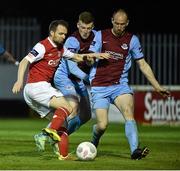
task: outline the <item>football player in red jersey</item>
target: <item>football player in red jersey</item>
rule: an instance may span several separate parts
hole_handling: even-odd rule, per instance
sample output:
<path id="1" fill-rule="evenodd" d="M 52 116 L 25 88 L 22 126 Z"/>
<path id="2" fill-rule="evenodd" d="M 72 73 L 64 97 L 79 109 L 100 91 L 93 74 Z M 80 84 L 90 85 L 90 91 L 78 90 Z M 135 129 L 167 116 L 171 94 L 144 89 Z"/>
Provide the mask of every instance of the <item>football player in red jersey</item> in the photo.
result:
<path id="1" fill-rule="evenodd" d="M 88 76 L 91 66 L 90 61 L 77 62 L 63 58 L 56 71 L 54 75 L 54 86 L 61 91 L 71 106 L 74 111 L 68 116 L 67 121 L 67 130 L 69 135 L 78 129 L 84 124 L 91 118 L 91 107 L 90 102 L 89 95 L 84 79 L 88 84 Z M 64 46 L 72 52 L 81 54 L 84 53 L 89 53 L 88 50 L 91 43 L 94 37 L 96 32 L 93 28 L 94 28 L 94 16 L 89 11 L 84 11 L 79 14 L 77 25 L 77 30 L 66 39 Z M 35 140 L 36 146 L 38 151 L 45 151 L 45 142 L 50 138 L 42 132 L 41 132 L 33 136 Z M 57 149 L 58 148 L 54 148 L 54 150 Z M 93 63 L 93 58 L 92 61 Z"/>
<path id="2" fill-rule="evenodd" d="M 106 53 L 90 54 L 76 54 L 71 52 L 64 47 L 63 46 L 64 41 L 68 32 L 68 23 L 63 20 L 55 20 L 50 23 L 49 30 L 49 36 L 45 39 L 37 43 L 29 53 L 28 55 L 23 58 L 19 65 L 18 72 L 17 80 L 14 85 L 12 89 L 13 93 L 17 93 L 23 88 L 25 72 L 29 68 L 27 80 L 24 89 L 24 98 L 27 104 L 34 110 L 43 118 L 50 118 L 51 122 L 48 128 L 44 128 L 43 130 L 54 142 L 58 142 L 59 150 L 58 158 L 61 160 L 68 159 L 68 136 L 65 127 L 63 126 L 66 119 L 73 110 L 63 96 L 63 94 L 52 86 L 51 84 L 53 77 L 61 58 L 64 57 L 69 59 L 71 58 L 74 60 L 79 61 L 96 56 L 98 58 L 107 58 L 110 56 Z"/>

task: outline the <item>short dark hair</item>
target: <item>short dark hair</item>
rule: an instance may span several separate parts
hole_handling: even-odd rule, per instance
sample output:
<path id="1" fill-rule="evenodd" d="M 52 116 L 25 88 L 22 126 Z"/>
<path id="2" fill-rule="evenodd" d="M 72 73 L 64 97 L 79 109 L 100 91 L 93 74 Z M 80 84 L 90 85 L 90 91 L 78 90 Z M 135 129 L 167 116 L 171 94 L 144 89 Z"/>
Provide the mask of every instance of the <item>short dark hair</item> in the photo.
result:
<path id="1" fill-rule="evenodd" d="M 49 32 L 52 31 L 54 31 L 55 32 L 57 27 L 59 26 L 57 25 L 61 25 L 67 28 L 68 30 L 69 25 L 67 21 L 63 20 L 54 20 L 50 23 L 49 28 Z"/>
<path id="2" fill-rule="evenodd" d="M 88 24 L 94 22 L 94 16 L 92 15 L 93 14 L 87 11 L 85 11 L 79 14 L 79 21 L 81 21 L 86 24 Z"/>

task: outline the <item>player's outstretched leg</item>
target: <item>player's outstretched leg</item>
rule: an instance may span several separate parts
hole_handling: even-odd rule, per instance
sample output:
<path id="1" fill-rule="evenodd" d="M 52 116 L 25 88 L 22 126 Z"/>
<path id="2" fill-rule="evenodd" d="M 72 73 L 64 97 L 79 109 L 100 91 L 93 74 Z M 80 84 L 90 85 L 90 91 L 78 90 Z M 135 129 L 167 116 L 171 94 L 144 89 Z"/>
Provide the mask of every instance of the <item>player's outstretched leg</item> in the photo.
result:
<path id="1" fill-rule="evenodd" d="M 137 126 L 135 120 L 127 120 L 125 123 L 125 133 L 129 143 L 131 152 L 131 159 L 138 160 L 142 159 L 144 157 L 149 153 L 149 149 L 147 147 L 141 148 L 138 147 L 138 135 Z"/>
<path id="2" fill-rule="evenodd" d="M 73 158 L 73 157 L 69 152 L 68 154 L 69 148 L 69 140 L 66 128 L 62 127 L 61 126 L 60 131 L 58 131 L 59 136 L 61 137 L 61 141 L 59 142 L 54 141 L 51 139 L 49 140 L 51 141 L 49 141 L 53 149 L 53 151 L 60 161 L 61 160 L 75 160 L 75 158 Z"/>
<path id="3" fill-rule="evenodd" d="M 58 130 L 59 132 L 60 128 L 64 123 L 66 119 L 69 115 L 70 114 L 68 110 L 67 109 L 63 107 L 58 107 L 60 108 L 56 109 L 50 124 L 49 128 L 45 128 L 41 130 L 44 132 L 55 141 L 60 141 L 61 139 L 57 132 Z"/>
<path id="4" fill-rule="evenodd" d="M 133 153 L 135 149 L 137 149 L 139 143 L 138 142 L 138 135 L 136 122 L 133 120 L 128 120 L 126 121 L 125 122 L 125 133 L 128 140 L 129 146 L 130 146 L 131 154 Z"/>

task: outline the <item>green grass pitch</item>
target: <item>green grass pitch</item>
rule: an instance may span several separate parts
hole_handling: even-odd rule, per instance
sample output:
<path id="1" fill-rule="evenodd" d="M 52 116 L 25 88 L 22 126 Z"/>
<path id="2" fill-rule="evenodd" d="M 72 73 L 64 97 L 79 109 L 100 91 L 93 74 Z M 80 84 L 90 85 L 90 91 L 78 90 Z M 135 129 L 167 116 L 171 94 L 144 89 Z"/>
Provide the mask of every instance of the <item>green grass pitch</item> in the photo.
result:
<path id="1" fill-rule="evenodd" d="M 45 152 L 41 153 L 37 152 L 33 138 L 34 134 L 38 133 L 41 129 L 47 125 L 47 120 L 41 119 L 0 119 L 0 170 L 180 170 L 180 126 L 163 126 L 138 125 L 139 137 L 141 146 L 146 145 L 150 148 L 150 153 L 147 157 L 136 161 L 130 159 L 129 148 L 124 132 L 124 123 L 110 123 L 106 132 L 103 136 L 98 149 L 98 155 L 94 161 L 60 161 L 55 157 L 49 144 L 47 144 Z M 85 141 L 89 141 L 91 138 L 91 131 L 94 119 L 83 126 L 76 132 L 70 136 L 70 152 L 74 151 L 79 143 Z"/>

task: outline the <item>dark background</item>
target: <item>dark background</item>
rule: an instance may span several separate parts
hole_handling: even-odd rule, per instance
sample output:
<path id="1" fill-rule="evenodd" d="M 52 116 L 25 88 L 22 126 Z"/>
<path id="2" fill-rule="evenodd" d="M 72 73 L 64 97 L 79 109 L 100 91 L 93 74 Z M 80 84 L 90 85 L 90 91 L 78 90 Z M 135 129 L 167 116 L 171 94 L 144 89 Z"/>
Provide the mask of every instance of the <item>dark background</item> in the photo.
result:
<path id="1" fill-rule="evenodd" d="M 43 38 L 47 36 L 48 32 L 48 27 L 50 22 L 55 19 L 64 19 L 68 21 L 70 25 L 70 33 L 76 29 L 76 23 L 80 12 L 87 10 L 93 13 L 95 17 L 95 21 L 96 29 L 103 29 L 111 26 L 111 18 L 113 11 L 119 8 L 125 8 L 129 14 L 130 22 L 129 27 L 130 31 L 137 33 L 179 33 L 180 28 L 179 19 L 180 14 L 179 13 L 180 9 L 177 1 L 168 1 L 164 2 L 159 0 L 146 0 L 142 1 L 138 0 L 80 0 L 52 0 L 50 1 L 46 0 L 45 2 L 36 0 L 23 0 L 25 1 L 16 0 L 12 1 L 8 0 L 4 0 L 1 5 L 0 12 L 0 17 L 30 17 L 37 18 L 39 24 L 40 24 L 42 31 L 40 36 Z M 24 103 L 24 101 L 6 101 L 4 100 L 0 102 L 1 113 L 5 113 L 4 117 L 16 116 L 23 117 L 27 116 L 30 112 L 28 107 Z M 11 112 L 13 108 L 16 112 Z M 8 106 L 12 103 L 11 107 Z"/>
<path id="2" fill-rule="evenodd" d="M 1 5 L 0 13 L 1 17 L 37 17 L 38 21 L 42 27 L 42 37 L 46 36 L 48 29 L 47 29 L 50 22 L 55 19 L 64 19 L 68 21 L 70 25 L 70 33 L 76 29 L 76 24 L 79 13 L 85 10 L 87 10 L 93 13 L 95 17 L 96 29 L 103 29 L 111 26 L 111 17 L 114 10 L 121 7 L 126 9 L 129 13 L 130 21 L 129 29 L 134 32 L 154 32 L 178 33 L 180 29 L 179 22 L 179 5 L 174 1 L 165 1 L 167 2 L 159 1 L 154 1 L 146 0 L 142 1 L 136 0 L 129 1 L 131 0 L 62 0 L 40 1 L 26 1 L 28 0 L 21 1 L 19 0 L 13 1 L 5 0 L 3 6 Z"/>

